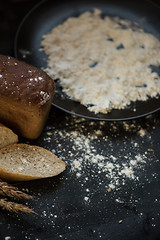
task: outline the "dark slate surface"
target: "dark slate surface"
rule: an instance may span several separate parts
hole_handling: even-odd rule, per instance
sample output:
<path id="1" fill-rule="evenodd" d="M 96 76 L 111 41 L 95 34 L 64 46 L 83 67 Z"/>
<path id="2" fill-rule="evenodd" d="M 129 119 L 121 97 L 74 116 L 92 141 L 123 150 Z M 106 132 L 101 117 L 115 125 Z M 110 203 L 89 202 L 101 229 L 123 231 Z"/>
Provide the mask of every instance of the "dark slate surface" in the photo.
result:
<path id="1" fill-rule="evenodd" d="M 43 132 L 39 139 L 30 142 L 26 139 L 20 138 L 20 142 L 25 142 L 42 146 L 53 151 L 66 162 L 67 167 L 65 172 L 53 178 L 21 183 L 15 183 L 16 186 L 27 191 L 34 196 L 34 200 L 27 203 L 39 215 L 12 214 L 5 211 L 0 211 L 0 239 L 31 239 L 38 240 L 51 239 L 86 240 L 90 239 L 117 240 L 139 239 L 154 240 L 160 239 L 160 141 L 160 113 L 158 112 L 140 119 L 124 122 L 113 122 L 93 121 L 73 116 L 53 107 Z M 13 55 L 13 42 L 16 30 L 23 16 L 38 1 L 9 2 L 5 1 L 1 1 L 0 6 L 0 24 L 1 38 L 0 53 L 5 54 Z M 137 154 L 145 161 L 133 167 L 133 171 L 134 175 L 133 179 L 125 175 L 120 176 L 117 169 L 117 163 L 122 171 L 124 164 L 129 164 L 131 159 L 135 160 Z M 106 156 L 106 162 L 112 162 L 115 168 L 111 170 L 116 174 L 113 177 L 107 170 L 103 172 L 101 167 L 96 162 L 92 164 L 92 158 L 98 154 L 101 156 Z M 82 158 L 81 169 L 73 169 L 73 164 L 74 160 L 80 161 Z M 110 184 L 113 180 L 115 188 L 110 190 Z M 90 161 L 84 160 L 85 156 L 89 156 Z M 116 176 L 118 176 L 119 183 L 116 183 Z M 113 156 L 117 159 L 114 162 L 111 156 Z"/>

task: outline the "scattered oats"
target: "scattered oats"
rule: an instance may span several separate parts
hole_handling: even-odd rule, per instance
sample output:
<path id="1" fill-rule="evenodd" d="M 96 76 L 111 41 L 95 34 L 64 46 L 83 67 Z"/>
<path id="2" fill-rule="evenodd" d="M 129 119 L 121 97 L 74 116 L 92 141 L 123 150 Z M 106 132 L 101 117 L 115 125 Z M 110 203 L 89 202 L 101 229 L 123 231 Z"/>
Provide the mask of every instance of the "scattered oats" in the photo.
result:
<path id="1" fill-rule="evenodd" d="M 138 134 L 142 137 L 146 135 L 146 130 L 142 129 L 141 128 L 138 132 Z"/>
<path id="2" fill-rule="evenodd" d="M 131 160 L 130 163 L 131 165 L 135 166 L 137 163 L 137 161 L 135 160 Z"/>
<path id="3" fill-rule="evenodd" d="M 74 169 L 78 169 L 81 170 L 81 162 L 77 161 L 79 160 L 74 160 L 72 164 L 73 167 L 74 165 Z M 73 168 L 72 169 L 73 171 Z"/>
<path id="4" fill-rule="evenodd" d="M 122 203 L 123 204 L 125 202 L 120 199 L 116 199 L 114 200 L 118 203 Z"/>
<path id="5" fill-rule="evenodd" d="M 89 197 L 84 197 L 84 200 L 87 201 L 89 200 Z"/>
<path id="6" fill-rule="evenodd" d="M 40 91 L 40 94 L 42 98 L 41 102 L 46 102 L 50 99 L 50 95 L 47 93 L 43 91 Z"/>
<path id="7" fill-rule="evenodd" d="M 119 220 L 119 224 L 121 224 L 123 221 L 124 220 Z"/>
<path id="8" fill-rule="evenodd" d="M 123 168 L 120 173 L 125 175 L 126 176 L 130 178 L 134 178 L 133 172 L 131 168 L 125 167 L 124 166 L 124 170 Z"/>
<path id="9" fill-rule="evenodd" d="M 52 132 L 48 132 L 46 133 L 48 136 L 52 136 Z"/>
<path id="10" fill-rule="evenodd" d="M 42 212 L 43 216 L 45 216 L 46 218 L 47 215 L 45 210 Z"/>
<path id="11" fill-rule="evenodd" d="M 98 135 L 102 135 L 102 131 L 101 130 L 97 130 L 95 133 Z"/>
<path id="12" fill-rule="evenodd" d="M 80 173 L 76 173 L 76 176 L 79 177 L 82 175 Z"/>
<path id="13" fill-rule="evenodd" d="M 109 186 L 109 189 L 115 189 L 115 185 L 111 183 L 107 186 Z"/>

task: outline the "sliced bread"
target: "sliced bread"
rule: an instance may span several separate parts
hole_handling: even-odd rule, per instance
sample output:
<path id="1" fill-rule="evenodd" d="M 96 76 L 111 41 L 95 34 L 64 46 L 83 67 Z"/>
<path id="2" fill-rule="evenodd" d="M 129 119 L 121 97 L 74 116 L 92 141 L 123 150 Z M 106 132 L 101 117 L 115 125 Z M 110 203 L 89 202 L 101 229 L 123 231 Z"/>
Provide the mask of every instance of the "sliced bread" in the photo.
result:
<path id="1" fill-rule="evenodd" d="M 25 144 L 12 144 L 0 150 L 0 179 L 2 179 L 8 181 L 26 181 L 36 179 L 46 178 L 54 176 L 59 174 L 65 170 L 65 163 L 59 159 L 56 155 L 49 151 L 41 147 Z"/>
<path id="2" fill-rule="evenodd" d="M 0 149 L 7 146 L 8 145 L 15 143 L 19 142 L 18 141 L 18 137 L 12 130 L 0 123 Z"/>

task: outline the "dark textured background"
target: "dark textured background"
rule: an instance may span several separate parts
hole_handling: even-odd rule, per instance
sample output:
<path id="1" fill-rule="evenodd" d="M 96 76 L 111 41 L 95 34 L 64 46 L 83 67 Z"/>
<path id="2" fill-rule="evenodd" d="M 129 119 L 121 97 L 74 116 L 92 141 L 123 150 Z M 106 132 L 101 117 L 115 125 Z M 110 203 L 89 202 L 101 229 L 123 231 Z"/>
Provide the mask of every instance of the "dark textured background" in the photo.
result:
<path id="1" fill-rule="evenodd" d="M 92 169 L 87 168 L 83 177 L 84 179 L 87 175 L 89 179 L 88 185 L 83 187 L 83 178 L 77 179 L 74 174 L 69 172 L 69 166 L 64 173 L 54 178 L 22 183 L 15 183 L 18 187 L 29 191 L 35 198 L 35 200 L 27 203 L 39 214 L 30 216 L 23 214 L 11 214 L 4 211 L 0 211 L 0 239 L 4 239 L 8 236 L 12 239 L 33 239 L 38 240 L 51 239 L 86 240 L 90 239 L 117 240 L 143 239 L 148 240 L 160 240 L 160 143 L 160 113 L 158 112 L 148 117 L 128 122 L 131 131 L 124 130 L 124 122 L 114 123 L 104 123 L 103 128 L 100 122 L 93 122 L 92 125 L 90 120 L 81 119 L 70 115 L 52 107 L 50 115 L 46 126 L 40 138 L 29 143 L 39 145 L 49 149 L 58 149 L 57 140 L 61 144 L 63 149 L 66 148 L 66 162 L 70 162 L 68 151 L 73 148 L 72 141 L 63 138 L 57 139 L 58 133 L 65 129 L 69 132 L 74 130 L 88 136 L 98 129 L 102 130 L 102 136 L 98 136 L 97 141 L 93 143 L 99 154 L 103 151 L 107 154 L 111 146 L 115 154 L 125 146 L 124 151 L 121 152 L 120 160 L 123 160 L 123 156 L 132 153 L 131 142 L 137 142 L 140 147 L 139 151 L 143 153 L 150 148 L 153 150 L 147 157 L 153 161 L 148 161 L 143 170 L 138 173 L 140 181 L 138 183 L 128 180 L 124 186 L 118 191 L 107 192 L 104 187 L 106 179 L 101 176 L 89 178 L 90 175 L 97 174 L 97 170 L 93 165 Z M 13 55 L 13 43 L 17 27 L 24 16 L 38 1 L 0 1 L 0 53 L 3 54 Z M 85 188 L 90 188 L 89 204 L 86 204 L 83 200 L 86 195 Z M 137 134 L 140 129 L 144 129 L 147 133 L 144 138 Z M 46 141 L 48 130 L 52 133 L 50 142 Z M 105 142 L 103 137 L 107 135 L 109 139 L 109 144 Z M 21 142 L 29 142 L 24 139 L 20 139 Z M 116 199 L 122 199 L 119 203 Z M 103 183 L 101 188 L 99 182 Z M 132 125 L 136 126 L 133 130 Z M 121 224 L 118 221 L 123 220 Z M 81 151 L 79 155 L 81 158 Z"/>

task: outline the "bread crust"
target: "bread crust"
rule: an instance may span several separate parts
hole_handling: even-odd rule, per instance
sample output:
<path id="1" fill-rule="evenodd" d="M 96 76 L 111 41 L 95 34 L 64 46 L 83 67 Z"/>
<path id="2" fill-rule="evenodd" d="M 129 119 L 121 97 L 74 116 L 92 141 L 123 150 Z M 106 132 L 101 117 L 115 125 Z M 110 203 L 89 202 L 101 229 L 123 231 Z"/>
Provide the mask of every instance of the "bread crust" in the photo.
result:
<path id="1" fill-rule="evenodd" d="M 13 182 L 18 181 L 16 182 L 21 181 L 29 181 L 38 179 L 42 179 L 44 177 L 35 177 L 27 175 L 20 174 L 16 173 L 17 174 L 9 172 L 1 168 L 0 169 L 0 176 L 2 180 L 9 182 Z"/>
<path id="2" fill-rule="evenodd" d="M 9 56 L 0 55 L 0 109 L 0 120 L 6 125 L 11 128 L 17 133 L 27 138 L 32 139 L 37 138 L 40 134 L 43 128 L 49 113 L 53 99 L 55 91 L 55 85 L 53 80 L 43 71 L 37 68 L 26 63 Z"/>

